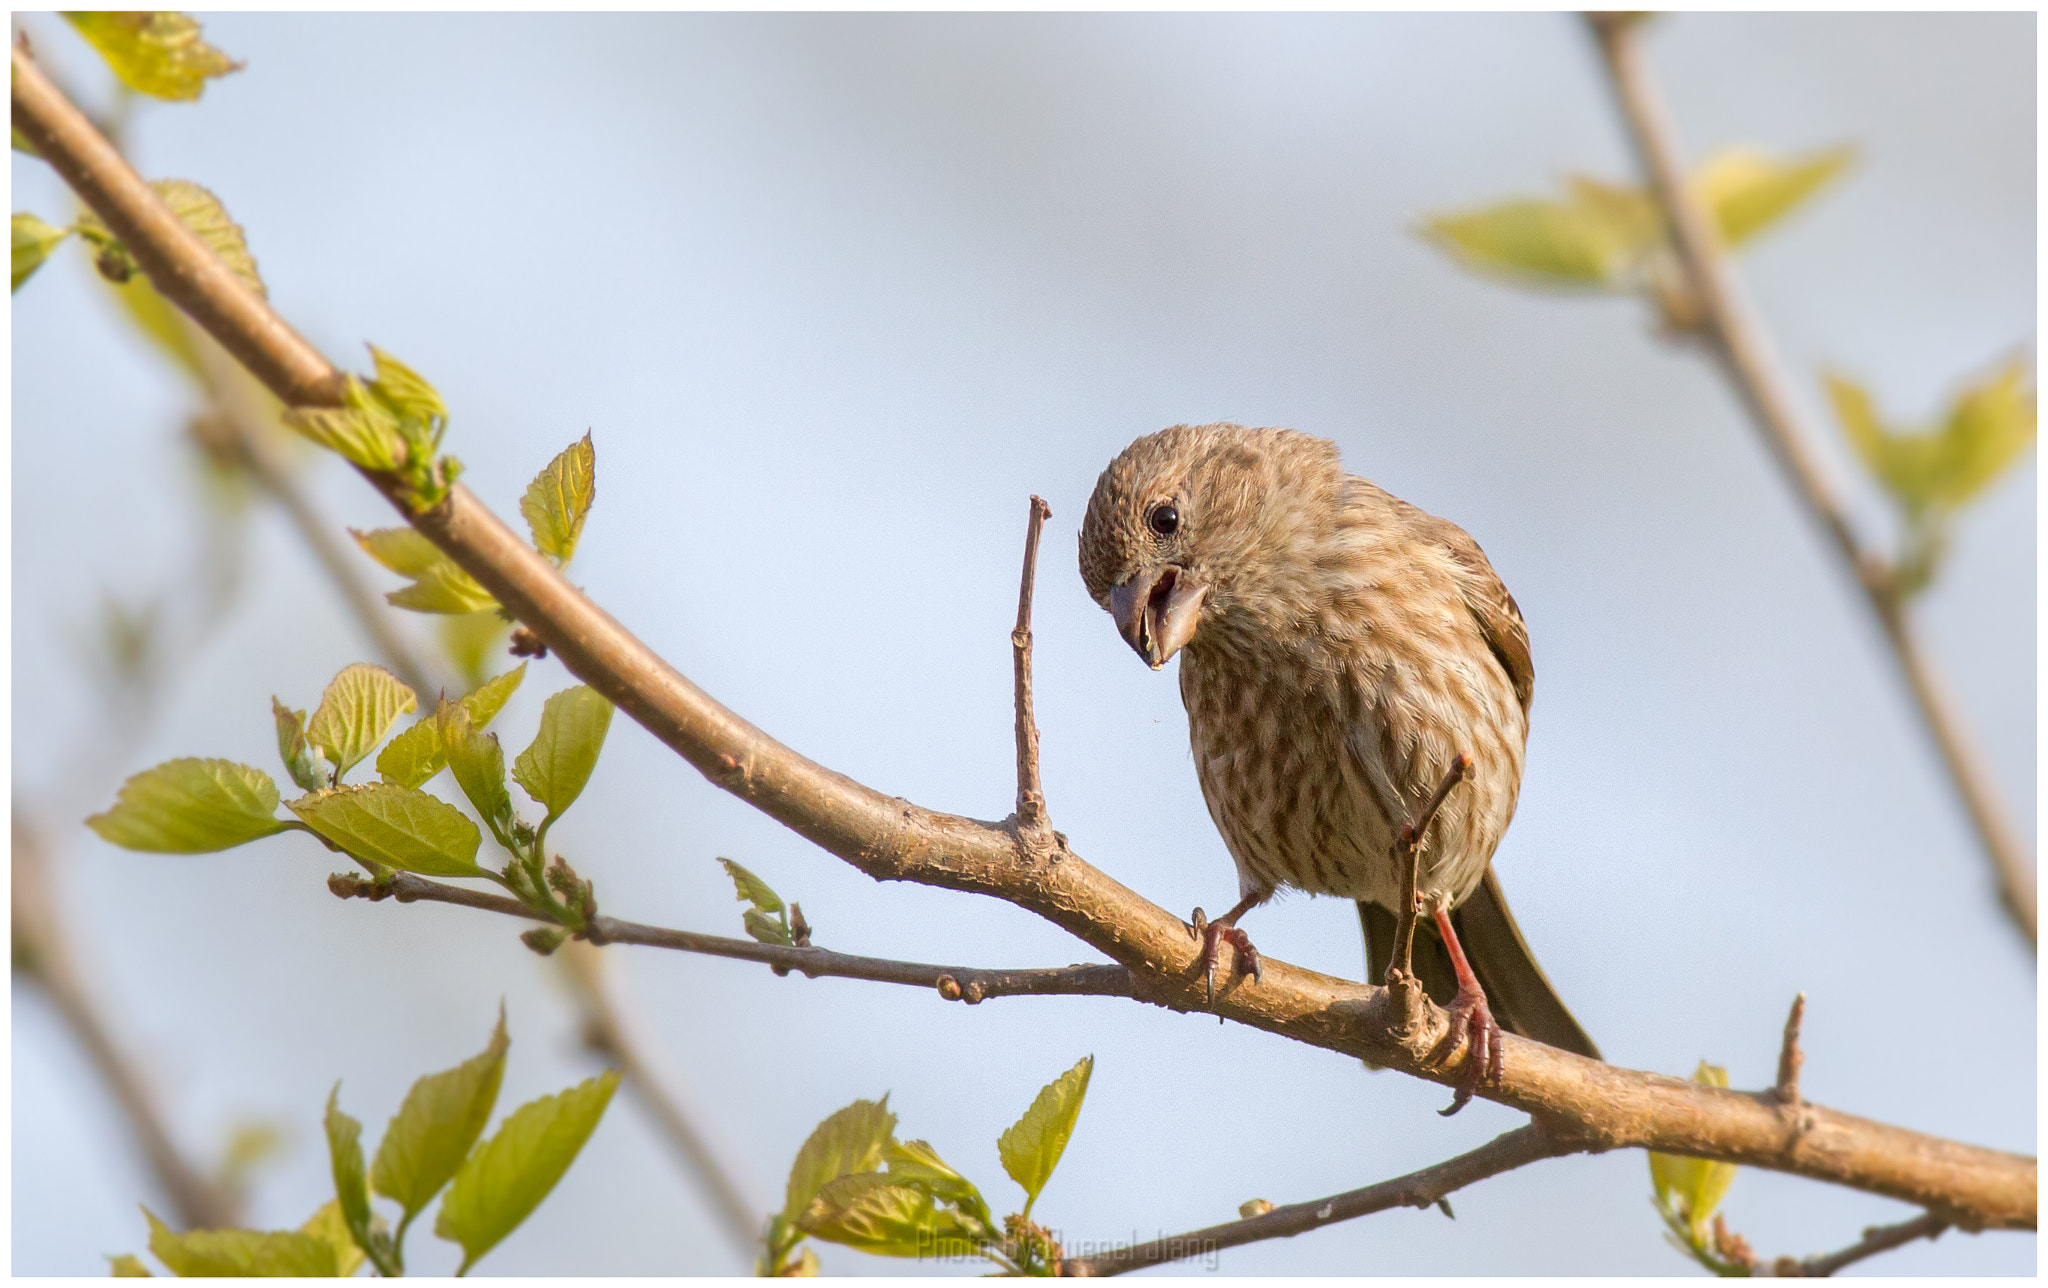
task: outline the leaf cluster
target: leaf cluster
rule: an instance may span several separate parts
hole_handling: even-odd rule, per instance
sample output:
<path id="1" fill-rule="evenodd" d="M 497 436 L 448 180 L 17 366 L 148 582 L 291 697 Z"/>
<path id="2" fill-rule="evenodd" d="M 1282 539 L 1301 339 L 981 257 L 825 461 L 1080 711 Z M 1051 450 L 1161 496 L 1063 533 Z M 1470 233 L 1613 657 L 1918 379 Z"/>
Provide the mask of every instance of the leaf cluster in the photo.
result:
<path id="1" fill-rule="evenodd" d="M 1716 1212 L 1739 1170 L 1733 1163 L 1651 1151 L 1647 1152 L 1653 1187 L 1653 1202 L 1668 1227 L 1667 1239 L 1709 1271 L 1723 1277 L 1743 1277 L 1752 1273 L 1739 1253 L 1747 1247 L 1716 1218 Z M 1701 1061 L 1692 1080 L 1703 1085 L 1725 1088 L 1729 1085 L 1726 1069 Z"/>
<path id="2" fill-rule="evenodd" d="M 382 1276 L 403 1275 L 406 1234 L 414 1221 L 445 1190 L 433 1232 L 462 1248 L 461 1276 L 524 1221 L 560 1180 L 595 1129 L 618 1083 L 618 1071 L 610 1071 L 558 1093 L 531 1101 L 506 1116 L 495 1136 L 478 1143 L 496 1105 L 509 1043 L 502 1010 L 484 1051 L 454 1067 L 416 1080 L 366 1165 L 359 1122 L 339 1109 L 339 1082 L 330 1094 L 323 1123 L 336 1195 L 297 1231 L 205 1230 L 174 1233 L 146 1208 L 152 1253 L 177 1276 L 350 1276 L 366 1261 Z M 111 1257 L 115 1275 L 150 1275 L 138 1257 Z M 372 1206 L 372 1193 L 398 1205 L 396 1232 Z"/>
<path id="3" fill-rule="evenodd" d="M 800 905 L 786 905 L 780 896 L 762 879 L 733 860 L 721 858 L 717 861 L 723 865 L 735 885 L 738 901 L 751 905 L 743 915 L 743 925 L 750 936 L 759 942 L 772 945 L 806 947 L 811 943 L 811 928 L 804 919 Z"/>
<path id="4" fill-rule="evenodd" d="M 1939 422 L 1925 428 L 1899 428 L 1885 424 L 1869 391 L 1847 376 L 1829 372 L 1824 380 L 1835 415 L 1851 445 L 1898 509 L 1902 525 L 1901 549 L 1894 562 L 1896 589 L 1910 595 L 1929 585 L 1947 549 L 1952 519 L 2010 467 L 2036 441 L 2038 400 L 2023 363 L 2015 361 L 1958 393 Z"/>
<path id="5" fill-rule="evenodd" d="M 1084 1100 L 1094 1060 L 1089 1056 L 1040 1091 L 1024 1115 L 998 1138 L 998 1152 L 1006 1172 L 1026 1191 L 1023 1209 L 998 1222 L 981 1191 L 922 1140 L 897 1141 L 895 1116 L 882 1101 L 857 1100 L 821 1122 L 798 1151 L 789 1175 L 783 1209 L 770 1220 L 757 1273 L 770 1276 L 800 1276 L 818 1273 L 816 1254 L 800 1245 L 807 1236 L 882 1256 L 923 1259 L 981 1257 L 1011 1275 L 1053 1275 L 1063 1253 L 1047 1232 L 1030 1221 L 1030 1212 L 1061 1158 Z"/>

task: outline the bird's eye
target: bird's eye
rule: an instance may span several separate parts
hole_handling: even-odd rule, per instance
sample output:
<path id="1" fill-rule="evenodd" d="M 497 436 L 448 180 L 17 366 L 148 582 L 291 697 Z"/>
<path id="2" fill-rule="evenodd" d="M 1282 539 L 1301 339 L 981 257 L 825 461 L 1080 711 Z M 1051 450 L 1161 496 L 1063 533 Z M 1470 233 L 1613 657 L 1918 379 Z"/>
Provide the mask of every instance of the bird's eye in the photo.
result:
<path id="1" fill-rule="evenodd" d="M 1161 536 L 1172 536 L 1177 532 L 1180 524 L 1180 518 L 1177 508 L 1170 502 L 1161 502 L 1152 506 L 1147 513 L 1147 522 L 1152 531 Z"/>

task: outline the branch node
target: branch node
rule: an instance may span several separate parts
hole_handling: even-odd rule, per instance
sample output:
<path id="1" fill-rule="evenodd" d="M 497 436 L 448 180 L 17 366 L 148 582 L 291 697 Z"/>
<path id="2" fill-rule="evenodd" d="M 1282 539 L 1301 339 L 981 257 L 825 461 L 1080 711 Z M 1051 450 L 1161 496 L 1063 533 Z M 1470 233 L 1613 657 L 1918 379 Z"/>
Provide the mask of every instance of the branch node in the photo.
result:
<path id="1" fill-rule="evenodd" d="M 1802 991 L 1794 999 L 1784 1027 L 1774 1095 L 1781 1104 L 1790 1108 L 1797 1108 L 1802 1102 L 1799 1082 L 1804 1056 L 1799 1044 L 1807 996 Z"/>
<path id="2" fill-rule="evenodd" d="M 958 980 L 952 974 L 941 974 L 936 981 L 937 991 L 944 1000 L 951 1001 L 960 1001 L 963 996 L 963 990 Z"/>

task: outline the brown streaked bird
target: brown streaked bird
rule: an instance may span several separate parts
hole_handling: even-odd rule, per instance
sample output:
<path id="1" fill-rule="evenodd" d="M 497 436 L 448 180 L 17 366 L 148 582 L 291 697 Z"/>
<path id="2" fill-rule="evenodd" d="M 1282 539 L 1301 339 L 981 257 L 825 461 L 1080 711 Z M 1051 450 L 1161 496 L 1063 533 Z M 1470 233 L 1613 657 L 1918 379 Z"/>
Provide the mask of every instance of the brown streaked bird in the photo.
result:
<path id="1" fill-rule="evenodd" d="M 1180 683 L 1201 790 L 1239 871 L 1240 903 L 1206 930 L 1205 963 L 1213 973 L 1219 937 L 1233 943 L 1236 974 L 1255 974 L 1259 958 L 1236 920 L 1284 886 L 1356 900 L 1366 940 L 1369 980 L 1382 981 L 1392 960 L 1404 874 L 1395 846 L 1462 752 L 1473 761 L 1462 784 L 1451 791 L 1419 842 L 1418 887 L 1429 915 L 1418 918 L 1414 970 L 1432 997 L 1452 1011 L 1442 1056 L 1469 1033 L 1471 1045 L 1453 1113 L 1484 1078 L 1500 1078 L 1499 1028 L 1598 1059 L 1598 1051 L 1542 974 L 1514 922 L 1489 862 L 1517 806 L 1534 678 L 1528 635 L 1517 606 L 1470 535 L 1343 470 L 1335 444 L 1293 430 L 1218 424 L 1173 427 L 1134 441 L 1099 477 L 1080 533 L 1080 568 L 1091 597 L 1111 613 L 1123 638 L 1155 670 L 1180 653 Z"/>

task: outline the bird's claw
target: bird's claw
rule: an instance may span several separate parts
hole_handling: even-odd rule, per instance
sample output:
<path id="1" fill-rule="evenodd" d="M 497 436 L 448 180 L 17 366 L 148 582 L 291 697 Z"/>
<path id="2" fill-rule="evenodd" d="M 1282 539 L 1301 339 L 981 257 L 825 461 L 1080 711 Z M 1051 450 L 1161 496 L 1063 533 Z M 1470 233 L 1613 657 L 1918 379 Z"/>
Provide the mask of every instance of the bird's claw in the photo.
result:
<path id="1" fill-rule="evenodd" d="M 1461 986 L 1449 1007 L 1449 1024 L 1444 1037 L 1431 1051 L 1431 1062 L 1441 1064 L 1455 1054 L 1462 1039 L 1469 1038 L 1469 1045 L 1451 1105 L 1439 1112 L 1444 1116 L 1454 1115 L 1469 1102 L 1480 1087 L 1489 1082 L 1498 1085 L 1503 1077 L 1503 1046 L 1500 1028 L 1491 1013 L 1483 992 L 1467 989 Z"/>
<path id="2" fill-rule="evenodd" d="M 1256 982 L 1263 982 L 1262 958 L 1244 931 L 1224 921 L 1209 922 L 1199 907 L 1194 913 L 1192 925 L 1194 932 L 1202 941 L 1202 962 L 1208 1001 L 1212 1006 L 1215 998 L 1217 960 L 1220 942 L 1228 941 L 1234 950 L 1234 962 L 1231 973 L 1232 979 L 1250 977 Z"/>

